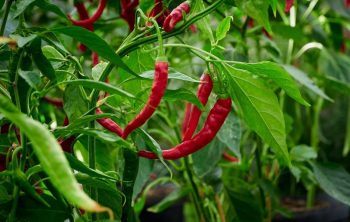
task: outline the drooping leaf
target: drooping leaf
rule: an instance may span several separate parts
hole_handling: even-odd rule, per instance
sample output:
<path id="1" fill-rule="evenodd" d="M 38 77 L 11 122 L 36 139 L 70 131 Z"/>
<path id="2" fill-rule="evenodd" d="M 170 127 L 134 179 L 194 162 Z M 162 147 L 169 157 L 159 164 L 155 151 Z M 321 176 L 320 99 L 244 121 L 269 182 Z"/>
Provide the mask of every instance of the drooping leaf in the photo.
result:
<path id="1" fill-rule="evenodd" d="M 272 80 L 285 91 L 287 95 L 288 95 L 301 104 L 308 106 L 310 105 L 302 98 L 302 97 L 298 88 L 298 87 L 295 82 L 284 68 L 277 64 L 272 62 L 264 61 L 266 62 L 252 63 L 235 63 L 233 66 L 239 69 L 246 70 L 250 72 L 255 75 L 257 75 L 263 77 L 269 78 Z"/>
<path id="2" fill-rule="evenodd" d="M 226 72 L 229 85 L 228 92 L 235 102 L 237 102 L 243 113 L 244 119 L 248 126 L 258 134 L 266 143 L 270 145 L 277 154 L 285 160 L 289 166 L 290 161 L 286 143 L 285 123 L 282 111 L 280 107 L 276 96 L 264 83 L 261 79 L 255 78 L 249 72 L 226 65 L 225 64 L 224 71 Z"/>
<path id="3" fill-rule="evenodd" d="M 332 99 L 327 96 L 311 79 L 307 76 L 307 74 L 302 71 L 301 70 L 289 65 L 284 65 L 284 68 L 291 74 L 293 78 L 312 92 L 325 99 L 332 101 Z"/>
<path id="4" fill-rule="evenodd" d="M 49 31 L 56 33 L 60 33 L 66 35 L 67 35 L 77 40 L 85 45 L 90 49 L 95 52 L 100 56 L 111 62 L 115 65 L 123 69 L 131 74 L 137 76 L 138 78 L 138 75 L 133 71 L 124 63 L 119 55 L 115 53 L 113 49 L 101 38 L 97 35 L 95 33 L 91 32 L 84 28 L 76 26 L 68 26 L 66 27 L 61 27 L 50 29 Z"/>
<path id="5" fill-rule="evenodd" d="M 345 204 L 350 205 L 350 174 L 341 166 L 336 164 L 328 163 L 329 164 L 313 162 L 312 167 L 317 180 L 321 188 L 328 194 L 334 198 L 344 203 Z"/>

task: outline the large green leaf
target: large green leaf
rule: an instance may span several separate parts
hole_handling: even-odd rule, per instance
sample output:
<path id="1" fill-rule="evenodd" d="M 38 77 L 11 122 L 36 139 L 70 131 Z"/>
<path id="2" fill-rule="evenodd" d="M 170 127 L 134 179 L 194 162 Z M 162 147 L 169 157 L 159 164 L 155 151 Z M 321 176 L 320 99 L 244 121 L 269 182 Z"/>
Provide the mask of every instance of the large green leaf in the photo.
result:
<path id="1" fill-rule="evenodd" d="M 253 77 L 251 73 L 231 66 L 225 65 L 224 71 L 225 69 L 229 86 L 228 90 L 231 97 L 237 102 L 243 113 L 245 122 L 252 129 L 268 144 L 272 147 L 277 154 L 278 154 L 290 165 L 290 161 L 286 141 L 285 123 L 282 111 L 280 107 L 276 96 L 264 83 L 261 79 Z"/>
<path id="2" fill-rule="evenodd" d="M 99 205 L 83 192 L 75 178 L 67 160 L 60 146 L 53 135 L 43 125 L 22 113 L 6 98 L 4 96 L 0 96 L 0 113 L 2 114 L 20 128 L 20 129 L 28 138 L 31 142 L 32 147 L 44 170 L 46 172 L 55 188 L 71 203 L 83 209 L 91 211 L 105 211 Z"/>
<path id="3" fill-rule="evenodd" d="M 350 206 L 350 175 L 342 166 L 330 163 L 326 164 L 322 163 L 315 163 L 317 162 L 311 164 L 316 178 L 319 183 L 320 187 L 327 193 L 334 198 Z"/>
<path id="4" fill-rule="evenodd" d="M 235 67 L 241 69 L 246 70 L 256 75 L 269 78 L 272 80 L 285 91 L 287 95 L 288 95 L 301 104 L 305 105 L 309 105 L 302 97 L 298 88 L 298 87 L 295 82 L 284 68 L 277 64 L 272 62 L 266 61 L 262 62 L 256 63 L 237 63 L 233 65 Z"/>
<path id="5" fill-rule="evenodd" d="M 77 40 L 85 45 L 90 49 L 95 52 L 100 56 L 111 62 L 115 65 L 136 76 L 138 76 L 135 72 L 130 69 L 122 60 L 120 56 L 114 52 L 114 51 L 104 40 L 94 33 L 89 31 L 86 29 L 81 27 L 75 26 L 68 26 L 66 27 L 61 27 L 50 29 L 49 31 L 56 33 L 60 33 L 66 35 L 67 35 Z"/>

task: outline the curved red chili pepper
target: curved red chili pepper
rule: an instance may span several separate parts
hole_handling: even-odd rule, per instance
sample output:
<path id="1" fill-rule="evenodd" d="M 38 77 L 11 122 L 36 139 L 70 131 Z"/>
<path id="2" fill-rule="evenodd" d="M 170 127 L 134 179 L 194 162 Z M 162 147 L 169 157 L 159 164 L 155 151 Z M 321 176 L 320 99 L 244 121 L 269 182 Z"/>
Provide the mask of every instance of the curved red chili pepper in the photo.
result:
<path id="1" fill-rule="evenodd" d="M 201 82 L 198 88 L 197 95 L 198 98 L 203 105 L 204 106 L 206 105 L 210 94 L 213 88 L 213 83 L 210 77 L 207 73 L 204 73 L 201 78 L 200 80 Z M 191 109 L 191 113 L 187 128 L 186 129 L 182 139 L 183 139 L 183 141 L 191 139 L 195 131 L 198 124 L 201 113 L 201 110 L 197 107 L 192 105 Z"/>
<path id="2" fill-rule="evenodd" d="M 223 153 L 223 157 L 228 161 L 233 162 L 239 162 L 239 159 L 238 158 L 231 155 L 227 152 L 226 151 Z"/>
<path id="3" fill-rule="evenodd" d="M 230 112 L 231 108 L 231 98 L 225 99 L 218 99 L 213 107 L 209 113 L 203 127 L 192 139 L 185 141 L 178 145 L 170 149 L 162 151 L 162 155 L 164 159 L 173 160 L 181 158 L 191 154 L 201 149 L 212 141 L 212 140 L 216 135 L 219 130 L 224 123 L 226 118 Z M 155 153 L 148 151 L 142 150 L 138 152 L 138 156 L 144 157 L 150 159 L 156 159 L 158 158 Z"/>
<path id="4" fill-rule="evenodd" d="M 160 103 L 166 89 L 168 78 L 168 62 L 166 61 L 156 61 L 155 66 L 155 70 L 154 79 L 151 91 L 151 93 L 148 100 L 146 104 L 142 110 L 126 127 L 123 134 L 123 138 L 125 139 L 131 132 L 145 123 L 152 115 Z"/>
<path id="5" fill-rule="evenodd" d="M 290 12 L 290 10 L 294 3 L 294 0 L 286 0 L 285 3 L 285 12 L 288 13 Z"/>
<path id="6" fill-rule="evenodd" d="M 164 0 L 154 0 L 154 6 L 149 15 L 149 17 L 157 17 L 156 19 L 157 23 L 161 26 L 163 26 L 164 21 L 169 14 L 169 10 L 168 9 L 164 10 L 163 1 Z M 161 13 L 163 14 L 160 14 Z"/>
<path id="7" fill-rule="evenodd" d="M 186 131 L 189 123 L 189 122 L 192 110 L 192 105 L 191 103 L 187 103 L 186 106 L 184 114 L 184 118 L 182 126 L 182 136 L 183 138 Z"/>
<path id="8" fill-rule="evenodd" d="M 78 2 L 80 3 L 76 3 L 75 6 L 77 10 L 80 20 L 88 19 L 89 17 L 88 12 L 84 4 L 85 3 Z M 85 52 L 86 52 L 86 46 L 84 44 L 80 44 L 79 47 L 80 51 Z M 93 31 L 93 24 L 91 24 L 85 27 L 86 28 L 91 31 Z"/>
<path id="9" fill-rule="evenodd" d="M 184 11 L 187 15 L 190 11 L 190 6 L 188 1 L 182 3 L 173 10 L 166 18 L 163 24 L 163 27 L 164 31 L 169 32 L 171 32 L 174 28 L 178 22 L 180 22 L 183 18 L 183 13 Z"/>
<path id="10" fill-rule="evenodd" d="M 95 13 L 90 17 L 86 19 L 80 20 L 78 21 L 73 19 L 69 16 L 68 16 L 71 22 L 75 25 L 85 27 L 91 26 L 94 23 L 100 18 L 106 5 L 107 1 L 108 0 L 100 0 L 98 7 Z"/>
<path id="11" fill-rule="evenodd" d="M 108 118 L 103 118 L 95 120 L 102 126 L 106 129 L 117 134 L 118 136 L 122 137 L 123 135 L 123 131 L 121 127 L 116 123 L 112 120 Z M 103 113 L 100 108 L 96 108 L 96 114 L 103 114 Z"/>
<path id="12" fill-rule="evenodd" d="M 128 23 L 130 31 L 134 29 L 135 19 L 135 15 L 136 7 L 138 6 L 139 2 L 139 0 L 121 0 L 121 11 L 120 16 Z"/>

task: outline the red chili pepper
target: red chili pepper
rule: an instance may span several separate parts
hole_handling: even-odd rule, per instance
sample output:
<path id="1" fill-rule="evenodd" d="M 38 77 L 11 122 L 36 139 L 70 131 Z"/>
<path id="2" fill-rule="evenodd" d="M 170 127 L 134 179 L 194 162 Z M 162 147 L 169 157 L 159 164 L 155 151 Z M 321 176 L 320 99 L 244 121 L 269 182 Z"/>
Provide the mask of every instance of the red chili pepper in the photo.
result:
<path id="1" fill-rule="evenodd" d="M 68 16 L 70 20 L 74 25 L 81 26 L 86 28 L 92 25 L 100 18 L 106 5 L 107 1 L 108 0 L 100 0 L 98 7 L 95 13 L 90 17 L 86 19 L 78 20 L 80 21 L 74 20 L 69 16 Z"/>
<path id="2" fill-rule="evenodd" d="M 285 12 L 288 13 L 290 12 L 290 10 L 294 3 L 294 0 L 286 0 L 285 3 Z"/>
<path id="3" fill-rule="evenodd" d="M 168 62 L 166 61 L 158 60 L 155 64 L 155 70 L 154 79 L 150 96 L 146 104 L 142 110 L 126 127 L 123 134 L 123 138 L 125 139 L 132 131 L 141 126 L 150 118 L 160 103 L 166 89 L 168 78 Z"/>
<path id="4" fill-rule="evenodd" d="M 5 170 L 6 168 L 6 155 L 4 155 L 0 154 L 0 172 Z M 10 124 L 5 124 L 1 126 L 0 129 L 0 134 L 8 134 L 9 130 Z"/>
<path id="5" fill-rule="evenodd" d="M 43 100 L 50 104 L 55 106 L 59 108 L 62 108 L 63 106 L 63 100 L 58 98 L 52 98 L 45 96 L 44 95 Z"/>
<path id="6" fill-rule="evenodd" d="M 130 31 L 134 29 L 135 19 L 135 15 L 136 7 L 138 6 L 139 2 L 139 0 L 121 0 L 121 11 L 120 16 L 128 23 Z"/>
<path id="7" fill-rule="evenodd" d="M 149 15 L 149 17 L 157 17 L 156 19 L 157 23 L 161 26 L 163 25 L 164 21 L 169 14 L 169 10 L 168 9 L 164 10 L 163 1 L 164 0 L 154 0 L 154 6 Z"/>
<path id="8" fill-rule="evenodd" d="M 231 162 L 239 162 L 239 159 L 238 158 L 231 155 L 227 152 L 226 151 L 223 153 L 223 157 L 227 160 Z"/>
<path id="9" fill-rule="evenodd" d="M 189 122 L 192 110 L 192 105 L 191 103 L 187 103 L 186 106 L 184 114 L 184 118 L 182 126 L 182 136 L 183 138 L 186 131 L 189 123 Z"/>
<path id="10" fill-rule="evenodd" d="M 192 139 L 185 141 L 178 145 L 172 148 L 167 150 L 163 150 L 162 154 L 164 159 L 173 160 L 181 158 L 191 154 L 199 150 L 211 142 L 216 135 L 219 130 L 224 123 L 226 118 L 230 112 L 231 108 L 231 98 L 225 99 L 218 99 L 208 115 L 203 127 Z M 138 156 L 144 157 L 150 159 L 156 159 L 158 158 L 155 153 L 148 151 L 142 150 L 138 152 Z"/>
<path id="11" fill-rule="evenodd" d="M 100 118 L 102 119 L 97 119 L 97 122 L 105 128 L 110 131 L 115 133 L 119 136 L 122 137 L 123 135 L 123 131 L 121 127 L 116 123 L 112 120 L 108 118 Z M 96 108 L 96 114 L 103 114 L 103 113 L 100 108 Z"/>
<path id="12" fill-rule="evenodd" d="M 187 15 L 190 11 L 190 6 L 188 1 L 185 1 L 175 8 L 166 18 L 163 24 L 163 27 L 164 31 L 169 32 L 171 32 L 174 28 L 178 22 L 180 22 L 183 18 L 183 13 L 184 11 Z"/>
<path id="13" fill-rule="evenodd" d="M 202 104 L 204 106 L 206 105 L 210 94 L 213 88 L 213 83 L 209 75 L 210 74 L 204 73 L 201 78 L 200 80 L 201 82 L 198 88 L 197 95 L 197 96 L 199 100 Z M 197 108 L 198 107 L 192 105 L 191 108 L 191 114 L 189 120 L 188 125 L 183 136 L 183 141 L 191 139 L 195 131 L 198 124 L 201 113 L 201 110 Z"/>

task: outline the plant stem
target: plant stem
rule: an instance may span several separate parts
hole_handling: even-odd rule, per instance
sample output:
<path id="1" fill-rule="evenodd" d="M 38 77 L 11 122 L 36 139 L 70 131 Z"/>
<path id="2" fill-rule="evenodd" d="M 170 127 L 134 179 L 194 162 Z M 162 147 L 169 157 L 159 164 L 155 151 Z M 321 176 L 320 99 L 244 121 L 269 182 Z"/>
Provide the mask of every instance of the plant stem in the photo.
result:
<path id="1" fill-rule="evenodd" d="M 13 201 L 10 213 L 8 218 L 8 222 L 14 222 L 15 220 L 16 211 L 18 203 L 19 188 L 18 185 L 15 185 L 13 192 Z"/>
<path id="2" fill-rule="evenodd" d="M 188 179 L 193 190 L 193 196 L 194 202 L 196 206 L 197 210 L 199 210 L 198 215 L 201 221 L 206 221 L 207 218 L 210 218 L 200 201 L 201 199 L 200 197 L 198 188 L 193 179 L 194 175 L 192 173 L 188 157 L 186 157 L 184 158 L 185 164 L 185 169 L 188 176 Z"/>
<path id="3" fill-rule="evenodd" d="M 262 168 L 261 160 L 260 156 L 261 154 L 261 142 L 259 138 L 257 138 L 257 145 L 254 153 L 256 162 L 257 171 L 258 179 L 261 180 L 263 179 Z M 266 212 L 266 197 L 264 192 L 260 185 L 259 187 L 259 191 L 261 200 L 262 207 L 265 214 Z"/>
<path id="4" fill-rule="evenodd" d="M 307 209 L 309 209 L 313 207 L 315 202 L 316 187 L 317 186 L 313 184 L 309 186 L 307 190 L 307 200 L 306 205 Z"/>
<path id="5" fill-rule="evenodd" d="M 89 168 L 94 169 L 96 169 L 96 141 L 95 137 L 89 135 L 88 138 L 88 145 L 89 163 Z M 97 188 L 92 187 L 88 187 L 91 198 L 97 201 L 98 201 L 98 192 Z M 94 129 L 95 127 L 95 121 L 91 121 L 90 123 L 89 121 L 89 127 L 90 129 Z M 97 216 L 97 214 L 92 214 L 92 221 L 94 221 L 98 219 Z M 94 108 L 93 110 L 95 110 Z M 90 105 L 91 107 L 91 104 Z"/>
<path id="6" fill-rule="evenodd" d="M 4 15 L 3 16 L 2 22 L 0 30 L 0 36 L 3 36 L 4 34 L 6 24 L 7 20 L 10 10 L 13 0 L 7 0 L 6 2 Z"/>
<path id="7" fill-rule="evenodd" d="M 348 107 L 347 120 L 347 127 L 345 136 L 345 140 L 343 150 L 343 155 L 344 157 L 347 156 L 350 150 L 350 99 L 348 99 L 348 104 L 347 109 Z"/>

